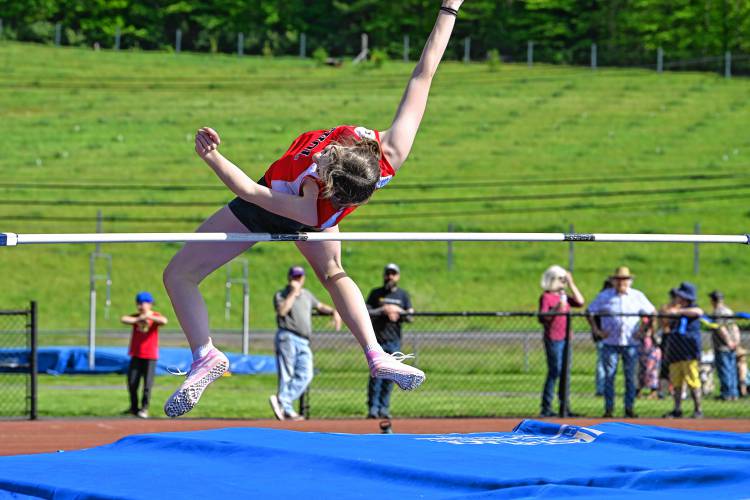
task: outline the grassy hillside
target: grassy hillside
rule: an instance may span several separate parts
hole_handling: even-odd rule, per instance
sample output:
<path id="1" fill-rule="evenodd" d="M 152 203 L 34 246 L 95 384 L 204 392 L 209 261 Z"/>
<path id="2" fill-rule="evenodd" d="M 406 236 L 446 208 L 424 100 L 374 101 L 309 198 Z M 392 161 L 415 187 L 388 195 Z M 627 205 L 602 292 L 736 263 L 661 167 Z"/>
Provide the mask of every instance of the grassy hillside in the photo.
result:
<path id="1" fill-rule="evenodd" d="M 428 110 L 411 157 L 395 181 L 341 225 L 344 231 L 445 231 L 452 222 L 455 231 L 564 231 L 572 224 L 580 232 L 691 232 L 698 221 L 704 233 L 745 233 L 750 226 L 746 197 L 750 190 L 749 81 L 706 74 L 656 74 L 651 71 L 508 65 L 493 73 L 483 64 L 444 63 L 437 76 Z M 224 153 L 257 179 L 300 131 L 348 123 L 387 129 L 412 66 L 393 61 L 378 69 L 316 67 L 312 61 L 159 53 L 90 51 L 0 43 L 0 116 L 5 134 L 0 161 L 0 231 L 22 232 L 94 232 L 96 210 L 103 209 L 105 232 L 190 231 L 232 196 L 192 152 L 192 134 L 198 126 L 211 125 L 222 133 Z M 553 243 L 523 244 L 456 244 L 454 270 L 447 272 L 445 244 L 387 244 L 357 243 L 344 245 L 344 265 L 365 291 L 379 283 L 382 266 L 393 259 L 403 267 L 403 283 L 421 310 L 532 309 L 538 295 L 538 277 L 549 263 L 567 263 L 568 245 Z M 636 285 L 660 304 L 669 288 L 685 278 L 699 283 L 701 295 L 718 286 L 736 309 L 750 309 L 750 290 L 744 272 L 750 263 L 750 249 L 740 246 L 702 246 L 700 275 L 692 275 L 693 246 L 656 245 L 580 244 L 576 246 L 576 277 L 586 296 L 591 298 L 615 265 L 629 265 L 638 276 Z M 0 251 L 0 268 L 5 284 L 0 292 L 0 307 L 16 307 L 33 298 L 40 302 L 42 329 L 86 326 L 89 255 L 94 245 L 22 247 Z M 179 245 L 104 245 L 114 262 L 112 319 L 130 310 L 134 293 L 145 288 L 155 293 L 160 311 L 171 314 L 160 273 Z M 286 267 L 302 261 L 291 243 L 259 245 L 250 252 L 252 325 L 266 327 L 272 325 L 271 294 L 283 284 Z M 224 271 L 206 279 L 203 287 L 215 327 L 239 327 L 239 318 L 224 321 Z M 310 280 L 310 288 L 324 298 L 321 287 Z M 100 319 L 102 327 L 116 327 L 116 321 Z M 104 182 L 108 189 L 79 185 Z"/>

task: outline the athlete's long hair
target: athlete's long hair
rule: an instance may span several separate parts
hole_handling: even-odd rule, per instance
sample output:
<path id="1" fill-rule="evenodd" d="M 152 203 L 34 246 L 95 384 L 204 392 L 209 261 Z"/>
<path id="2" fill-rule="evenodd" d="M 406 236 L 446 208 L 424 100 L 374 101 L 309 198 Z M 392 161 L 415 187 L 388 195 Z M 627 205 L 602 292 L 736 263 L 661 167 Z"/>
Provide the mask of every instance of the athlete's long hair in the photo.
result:
<path id="1" fill-rule="evenodd" d="M 379 143 L 371 139 L 364 138 L 360 140 L 351 140 L 333 143 L 332 151 L 333 159 L 323 173 L 321 179 L 325 185 L 320 196 L 331 199 L 340 206 L 349 206 L 362 204 L 368 200 L 374 192 L 380 177 L 380 161 L 382 154 Z"/>

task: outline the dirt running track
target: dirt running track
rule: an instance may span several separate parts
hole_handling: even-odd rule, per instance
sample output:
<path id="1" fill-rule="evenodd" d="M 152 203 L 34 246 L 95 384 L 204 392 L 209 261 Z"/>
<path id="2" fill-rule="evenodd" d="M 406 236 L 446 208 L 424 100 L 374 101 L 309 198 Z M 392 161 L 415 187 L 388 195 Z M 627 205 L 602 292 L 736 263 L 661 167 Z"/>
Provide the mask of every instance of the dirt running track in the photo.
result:
<path id="1" fill-rule="evenodd" d="M 76 450 L 111 443 L 125 436 L 146 433 L 201 430 L 230 427 L 252 427 L 286 429 L 301 431 L 354 433 L 380 433 L 379 421 L 359 419 L 345 420 L 314 420 L 299 422 L 282 422 L 271 420 L 180 419 L 176 420 L 159 419 L 145 420 L 120 418 L 116 419 L 43 419 L 36 421 L 0 421 L 0 455 L 11 455 Z M 508 432 L 522 419 L 397 419 L 392 421 L 392 431 L 398 433 L 445 433 Z M 638 419 L 624 422 L 698 430 L 717 430 L 749 433 L 750 429 L 750 419 L 682 420 Z M 606 421 L 598 419 L 553 419 L 549 421 L 588 426 Z"/>

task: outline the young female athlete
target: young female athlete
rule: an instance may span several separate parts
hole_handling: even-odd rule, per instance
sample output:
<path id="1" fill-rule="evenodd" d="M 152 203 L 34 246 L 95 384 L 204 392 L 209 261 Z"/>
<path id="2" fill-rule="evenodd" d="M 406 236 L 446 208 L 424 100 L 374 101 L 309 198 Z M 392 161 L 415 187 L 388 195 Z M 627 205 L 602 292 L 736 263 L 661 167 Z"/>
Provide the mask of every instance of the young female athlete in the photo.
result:
<path id="1" fill-rule="evenodd" d="M 203 223 L 197 232 L 241 232 L 288 233 L 317 231 L 338 232 L 338 222 L 358 206 L 367 202 L 375 190 L 387 184 L 403 164 L 408 156 L 425 110 L 431 82 L 448 43 L 462 0 L 443 0 L 437 20 L 409 82 L 390 128 L 381 132 L 353 126 L 342 126 L 304 133 L 294 141 L 287 152 L 271 166 L 257 183 L 218 152 L 220 136 L 209 127 L 198 130 L 195 141 L 196 152 L 237 197 Z M 164 282 L 177 316 L 193 352 L 194 361 L 184 382 L 165 404 L 165 413 L 172 418 L 192 410 L 205 388 L 228 369 L 228 359 L 211 344 L 206 306 L 198 288 L 199 282 L 216 269 L 251 247 L 253 243 L 193 243 L 187 243 L 176 255 L 164 271 Z M 386 354 L 377 342 L 363 297 L 357 286 L 342 269 L 339 241 L 295 242 L 330 295 L 338 312 L 364 350 L 372 376 L 392 380 L 405 390 L 417 388 L 426 379 L 423 372 L 401 362 L 405 357 Z"/>

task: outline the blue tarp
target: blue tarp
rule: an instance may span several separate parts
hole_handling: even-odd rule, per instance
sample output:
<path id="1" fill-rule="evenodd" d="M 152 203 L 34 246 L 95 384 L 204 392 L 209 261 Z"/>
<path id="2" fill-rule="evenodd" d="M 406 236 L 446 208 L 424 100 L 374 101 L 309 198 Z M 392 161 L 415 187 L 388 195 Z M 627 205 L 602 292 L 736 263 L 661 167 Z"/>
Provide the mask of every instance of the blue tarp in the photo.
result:
<path id="1" fill-rule="evenodd" d="M 38 349 L 38 372 L 56 375 L 63 374 L 72 374 L 91 373 L 88 367 L 88 347 L 44 347 Z M 230 363 L 230 371 L 235 374 L 276 373 L 275 357 L 266 355 L 246 355 L 227 353 Z M 96 351 L 94 373 L 126 373 L 130 359 L 126 347 L 98 347 Z M 167 374 L 169 369 L 187 371 L 192 361 L 192 356 L 189 349 L 179 348 L 160 348 L 156 372 L 159 375 Z M 29 351 L 21 349 L 0 349 L 0 372 L 28 370 Z"/>
<path id="2" fill-rule="evenodd" d="M 424 435 L 359 435 L 308 433 L 278 430 L 242 428 L 129 436 L 111 445 L 81 451 L 0 458 L 0 498 L 16 498 L 25 495 L 59 499 L 112 498 L 280 498 L 295 497 L 321 499 L 377 498 L 498 499 L 578 497 L 599 498 L 676 498 L 747 498 L 750 494 L 750 434 L 687 431 L 609 422 L 588 428 L 525 420 L 511 433 Z"/>

